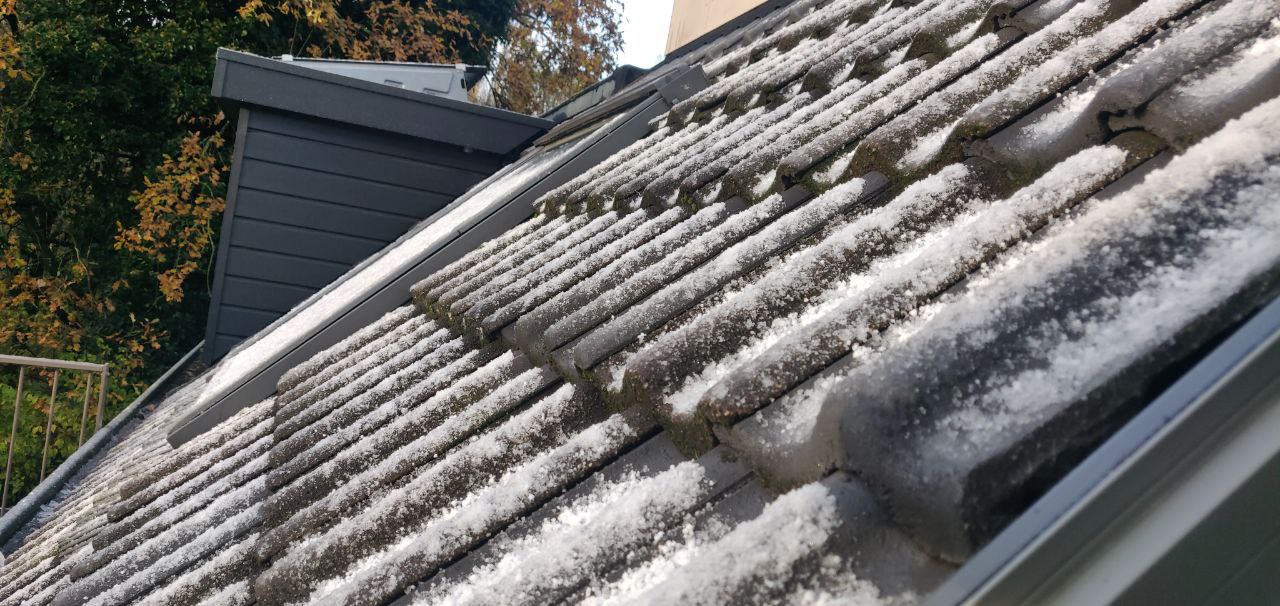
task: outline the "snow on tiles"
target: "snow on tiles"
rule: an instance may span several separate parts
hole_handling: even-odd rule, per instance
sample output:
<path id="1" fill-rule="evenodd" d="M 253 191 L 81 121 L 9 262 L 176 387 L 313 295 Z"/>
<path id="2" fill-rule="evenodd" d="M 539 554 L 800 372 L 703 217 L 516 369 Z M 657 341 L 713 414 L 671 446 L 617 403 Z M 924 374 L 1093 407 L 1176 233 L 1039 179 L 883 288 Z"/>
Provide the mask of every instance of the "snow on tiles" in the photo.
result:
<path id="1" fill-rule="evenodd" d="M 469 373 L 451 382 L 444 379 L 457 376 L 447 367 L 438 372 L 437 380 L 428 379 L 416 386 L 422 393 L 410 390 L 385 402 L 350 425 L 328 435 L 273 472 L 270 479 L 275 486 L 292 479 L 291 484 L 281 489 L 273 502 L 284 505 L 313 499 L 317 491 L 323 492 L 377 463 L 377 454 L 408 442 L 469 403 L 471 392 L 482 393 L 506 382 L 512 369 L 513 355 L 504 355 L 477 369 L 469 363 L 453 370 Z M 463 357 L 474 357 L 477 352 L 472 352 Z"/>
<path id="2" fill-rule="evenodd" d="M 488 297 L 496 294 L 507 286 L 553 263 L 568 251 L 572 250 L 613 225 L 623 216 L 620 212 L 606 212 L 592 219 L 586 224 L 558 238 L 542 251 L 517 260 L 519 262 L 501 275 L 486 283 L 481 284 L 465 296 L 459 298 L 449 307 L 453 314 L 462 314 Z"/>
<path id="3" fill-rule="evenodd" d="M 541 239 L 547 234 L 561 229 L 569 220 L 565 217 L 556 217 L 552 218 L 540 217 L 534 221 L 538 226 L 503 249 L 488 257 L 482 262 L 459 268 L 455 275 L 442 280 L 425 280 L 416 285 L 413 289 L 415 300 L 424 299 L 434 302 L 444 294 L 460 287 L 466 282 L 479 275 L 489 275 L 500 270 L 497 265 L 508 262 L 511 258 Z"/>
<path id="4" fill-rule="evenodd" d="M 1008 198 L 960 215 L 944 229 L 931 231 L 898 254 L 879 261 L 847 283 L 833 286 L 817 305 L 819 313 L 801 316 L 796 324 L 786 327 L 777 341 L 710 387 L 699 404 L 710 414 L 719 409 L 755 410 L 850 351 L 851 346 L 860 343 L 902 314 L 906 314 L 968 274 L 998 250 L 1009 246 L 1071 205 L 1114 179 L 1123 170 L 1127 153 L 1113 146 L 1089 149 L 1059 164 L 1039 180 Z"/>
<path id="5" fill-rule="evenodd" d="M 628 364 L 636 373 L 652 375 L 651 388 L 670 390 L 700 364 L 708 365 L 667 400 L 676 415 L 691 415 L 702 393 L 736 365 L 732 358 L 750 359 L 778 341 L 786 328 L 769 331 L 776 317 L 814 298 L 833 281 L 846 277 L 849 272 L 892 249 L 899 242 L 909 242 L 933 221 L 954 213 L 965 205 L 962 194 L 970 195 L 974 182 L 967 167 L 955 164 L 915 184 L 884 206 L 872 209 L 814 245 L 784 257 L 778 265 L 748 285 L 727 295 L 724 301 L 679 329 L 655 339 Z M 859 179 L 823 194 L 819 199 L 855 200 L 864 193 Z M 754 344 L 732 357 L 724 358 L 755 337 L 759 337 Z"/>
<path id="6" fill-rule="evenodd" d="M 1145 178 L 1143 184 L 1114 198 L 1092 204 L 1074 220 L 1028 248 L 1022 257 L 991 268 L 989 281 L 933 319 L 941 325 L 969 310 L 979 323 L 1000 314 L 1006 300 L 1020 300 L 1051 277 L 1082 261 L 1109 267 L 1124 262 L 1119 257 L 1094 254 L 1115 238 L 1138 240 L 1163 231 L 1174 222 L 1194 221 L 1194 228 L 1178 243 L 1182 253 L 1171 259 L 1151 260 L 1148 271 L 1126 294 L 1102 298 L 1069 317 L 1070 328 L 1036 336 L 1039 349 L 1049 362 L 1048 367 L 1023 370 L 1011 376 L 994 377 L 984 391 L 968 399 L 942 425 L 958 432 L 956 438 L 979 440 L 991 432 L 1006 431 L 1037 419 L 1037 412 L 1065 404 L 1062 400 L 1086 391 L 1171 338 L 1176 331 L 1216 308 L 1224 293 L 1238 292 L 1259 276 L 1280 266 L 1280 246 L 1273 235 L 1280 232 L 1280 197 L 1276 193 L 1280 178 L 1280 148 L 1276 144 L 1280 106 L 1274 101 L 1242 117 Z M 1243 187 L 1227 193 L 1214 190 L 1223 178 L 1238 180 Z M 1183 201 L 1193 196 L 1200 201 L 1192 213 L 1182 206 Z M 1042 268 L 1035 274 L 1017 269 L 1032 266 Z"/>
<path id="7" fill-rule="evenodd" d="M 616 260 L 568 290 L 559 294 L 521 318 L 515 325 L 516 340 L 525 350 L 536 356 L 543 356 L 578 335 L 568 330 L 552 332 L 549 327 L 581 309 L 604 294 L 620 286 L 642 271 L 657 264 L 722 223 L 730 216 L 730 211 L 723 202 L 704 207 L 643 245 L 628 251 Z M 667 212 L 677 212 L 677 208 Z"/>
<path id="8" fill-rule="evenodd" d="M 306 380 L 315 376 L 332 364 L 336 363 L 367 343 L 401 326 L 415 314 L 415 310 L 410 306 L 403 306 L 390 313 L 385 315 L 377 321 L 357 331 L 347 338 L 317 354 L 283 374 L 278 384 L 282 393 Z"/>
<path id="9" fill-rule="evenodd" d="M 254 532 L 225 547 L 204 561 L 171 580 L 162 588 L 141 598 L 138 602 L 139 606 L 165 606 L 175 604 L 196 603 L 203 595 L 211 594 L 200 603 L 221 604 L 217 594 L 232 588 L 238 593 L 247 589 L 247 578 L 252 558 L 252 547 L 259 535 Z M 228 579 L 243 579 L 229 584 Z"/>
<path id="10" fill-rule="evenodd" d="M 1274 75 L 1280 63 L 1280 5 L 1242 0 L 1042 0 L 1010 6 L 985 0 L 799 0 L 679 60 L 702 63 L 713 84 L 652 121 L 650 132 L 539 197 L 534 216 L 419 281 L 405 295 L 413 299 L 289 371 L 277 382 L 279 393 L 176 450 L 164 440 L 168 427 L 381 286 L 597 136 L 526 156 L 470 193 L 470 198 L 377 255 L 190 386 L 154 406 L 38 515 L 31 536 L 0 565 L 0 604 L 246 603 L 826 603 L 913 603 L 1002 527 L 1034 479 L 1128 418 L 1163 374 L 1224 334 L 1280 289 L 1280 109 Z M 684 457 L 706 445 L 727 462 Z"/>
<path id="11" fill-rule="evenodd" d="M 826 127 L 816 132 L 814 138 L 798 146 L 782 158 L 777 167 L 782 174 L 799 175 L 819 161 L 869 133 L 935 90 L 976 66 L 987 56 L 1000 48 L 1001 40 L 995 33 L 979 37 L 927 69 L 917 72 L 919 65 L 908 62 L 888 72 L 880 78 L 905 77 L 915 72 L 909 79 L 880 95 L 866 97 L 870 103 L 863 107 L 839 106 L 820 118 Z M 877 90 L 878 79 L 867 87 L 868 91 Z"/>
<path id="12" fill-rule="evenodd" d="M 715 604 L 728 603 L 736 599 L 749 599 L 751 585 L 762 587 L 785 580 L 792 575 L 792 567 L 801 559 L 811 555 L 823 545 L 842 522 L 836 496 L 823 484 L 809 484 L 783 495 L 767 506 L 757 518 L 739 525 L 717 541 L 700 547 L 684 565 L 671 567 L 665 576 L 655 575 L 648 580 L 652 585 L 643 589 L 633 586 L 628 588 L 631 596 L 619 602 L 634 604 Z M 600 603 L 615 603 L 603 598 Z"/>
<path id="13" fill-rule="evenodd" d="M 506 285 L 475 302 L 464 314 L 468 320 L 483 328 L 486 319 L 514 302 L 529 295 L 530 291 L 543 287 L 567 273 L 572 273 L 575 268 L 603 254 L 620 241 L 630 239 L 637 230 L 648 223 L 652 215 L 644 210 L 620 215 L 615 222 L 588 238 L 565 247 L 553 257 L 534 261 L 526 270 L 514 272 Z"/>
<path id="14" fill-rule="evenodd" d="M 607 276 L 616 272 L 616 268 L 630 259 L 636 259 L 643 255 L 642 250 L 656 248 L 649 245 L 657 240 L 667 241 L 677 237 L 674 233 L 686 230 L 679 225 L 690 217 L 690 211 L 682 207 L 674 207 L 651 216 L 641 225 L 624 236 L 610 243 L 572 267 L 541 284 L 537 284 L 522 296 L 484 319 L 486 328 L 502 326 L 528 318 L 536 309 L 555 308 L 557 304 L 543 305 L 550 301 L 555 301 L 580 289 L 591 290 L 589 283 L 602 283 L 608 280 Z M 715 209 L 703 215 L 697 224 L 724 216 L 724 204 L 718 204 Z"/>
<path id="15" fill-rule="evenodd" d="M 615 415 L 572 436 L 564 443 L 509 471 L 485 488 L 469 493 L 453 507 L 427 521 L 416 530 L 410 529 L 398 536 L 396 541 L 358 563 L 343 576 L 331 579 L 317 586 L 310 597 L 322 604 L 355 604 L 378 603 L 384 594 L 413 582 L 425 573 L 504 526 L 536 502 L 556 493 L 565 483 L 577 478 L 636 437 L 636 428 L 622 416 Z M 260 578 L 258 588 L 270 592 L 311 586 L 303 571 L 275 569 L 305 563 L 287 557 Z M 328 541 L 322 538 L 307 544 L 315 550 Z M 344 534 L 340 532 L 326 535 L 335 538 Z"/>
<path id="16" fill-rule="evenodd" d="M 430 369 L 430 364 L 414 364 L 437 350 L 447 350 L 454 337 L 448 330 L 439 327 L 433 322 L 425 322 L 407 330 L 404 334 L 389 332 L 388 337 L 395 335 L 392 341 L 376 340 L 369 344 L 375 348 L 361 357 L 359 362 L 346 368 L 336 367 L 334 373 L 326 375 L 322 381 L 304 393 L 302 384 L 291 393 L 300 392 L 289 402 L 278 402 L 276 419 L 279 424 L 276 433 L 281 438 L 285 437 L 378 385 L 389 376 L 411 367 L 410 373 Z"/>
<path id="17" fill-rule="evenodd" d="M 390 372 L 388 376 L 380 378 L 372 388 L 362 392 L 354 392 L 349 400 L 331 399 L 323 403 L 337 408 L 326 406 L 317 412 L 318 419 L 302 417 L 296 425 L 290 420 L 277 435 L 281 442 L 273 449 L 277 465 L 283 467 L 297 467 L 314 464 L 297 457 L 320 448 L 327 452 L 350 443 L 366 432 L 384 424 L 403 410 L 411 410 L 454 384 L 461 377 L 475 370 L 477 365 L 488 361 L 477 352 L 466 347 L 460 337 L 440 345 L 408 367 L 397 371 L 393 368 L 380 369 L 377 373 Z M 511 363 L 508 359 L 491 363 Z"/>
<path id="18" fill-rule="evenodd" d="M 417 599 L 414 603 L 463 604 L 537 604 L 564 597 L 565 593 L 591 582 L 630 551 L 653 540 L 654 530 L 682 516 L 702 499 L 710 486 L 699 463 L 688 461 L 647 479 L 631 474 L 609 484 L 574 502 L 571 508 L 544 522 L 535 533 L 506 546 L 505 552 L 494 561 L 475 570 L 460 583 L 440 588 Z"/>
<path id="19" fill-rule="evenodd" d="M 562 343 L 574 338 L 631 305 L 634 301 L 655 291 L 682 273 L 696 266 L 733 243 L 769 223 L 793 206 L 780 196 L 775 196 L 732 216 L 699 235 L 667 257 L 660 263 L 656 263 L 631 276 L 622 284 L 602 294 L 590 303 L 579 308 L 547 328 L 545 339 Z M 586 338 L 574 351 L 579 367 L 588 368 L 616 350 L 614 338 L 603 338 L 601 344 L 594 343 L 603 331 L 598 330 Z"/>
<path id="20" fill-rule="evenodd" d="M 263 539 L 263 548 L 273 552 L 309 533 L 314 532 L 368 501 L 383 498 L 398 480 L 417 473 L 415 483 L 437 482 L 427 495 L 438 500 L 445 488 L 459 489 L 455 484 L 479 481 L 489 468 L 497 469 L 535 449 L 548 431 L 553 438 L 557 430 L 570 426 L 581 408 L 572 400 L 574 392 L 571 386 L 565 386 L 504 421 L 494 430 L 482 433 L 482 428 L 529 396 L 529 391 L 542 385 L 542 371 L 535 369 L 525 373 L 408 444 L 375 457 L 362 472 L 337 476 L 341 482 L 326 483 L 327 493 L 299 510 Z"/>

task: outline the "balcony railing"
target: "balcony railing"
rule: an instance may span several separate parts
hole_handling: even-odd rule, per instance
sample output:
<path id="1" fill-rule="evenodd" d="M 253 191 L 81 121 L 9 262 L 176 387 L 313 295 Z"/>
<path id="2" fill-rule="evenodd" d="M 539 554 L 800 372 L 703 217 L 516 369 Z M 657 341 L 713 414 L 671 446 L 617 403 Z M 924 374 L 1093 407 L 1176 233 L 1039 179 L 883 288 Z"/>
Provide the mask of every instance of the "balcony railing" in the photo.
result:
<path id="1" fill-rule="evenodd" d="M 109 372 L 109 365 L 81 362 L 8 355 L 0 355 L 0 364 L 18 366 L 18 378 L 4 474 L 3 490 L 0 494 L 0 515 L 9 507 L 10 488 L 13 471 L 15 446 L 28 369 L 53 369 L 50 385 L 49 405 L 43 435 L 43 446 L 40 470 L 40 481 L 44 480 L 48 470 L 49 454 L 60 380 L 63 371 L 79 371 L 85 374 L 85 386 L 77 447 L 78 449 L 85 441 L 95 378 L 98 380 L 94 432 L 102 428 Z"/>

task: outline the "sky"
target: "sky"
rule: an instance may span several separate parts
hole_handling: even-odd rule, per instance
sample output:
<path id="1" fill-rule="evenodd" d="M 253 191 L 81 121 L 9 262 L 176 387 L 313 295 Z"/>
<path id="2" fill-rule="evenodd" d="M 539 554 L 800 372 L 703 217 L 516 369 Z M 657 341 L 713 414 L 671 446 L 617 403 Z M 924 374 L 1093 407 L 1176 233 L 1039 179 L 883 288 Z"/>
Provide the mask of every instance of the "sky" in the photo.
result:
<path id="1" fill-rule="evenodd" d="M 671 13 L 673 0 L 624 0 L 624 14 L 623 25 L 624 49 L 618 61 L 619 66 L 628 64 L 648 69 L 662 60 L 664 53 Z"/>

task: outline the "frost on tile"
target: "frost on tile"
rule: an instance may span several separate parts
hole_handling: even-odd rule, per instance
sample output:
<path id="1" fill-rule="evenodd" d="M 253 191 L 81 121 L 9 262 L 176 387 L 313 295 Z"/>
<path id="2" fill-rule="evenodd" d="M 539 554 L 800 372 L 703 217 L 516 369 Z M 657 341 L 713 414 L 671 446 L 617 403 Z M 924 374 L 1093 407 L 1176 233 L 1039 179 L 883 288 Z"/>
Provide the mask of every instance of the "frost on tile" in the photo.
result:
<path id="1" fill-rule="evenodd" d="M 497 278 L 512 271 L 515 267 L 553 247 L 591 222 L 593 218 L 587 215 L 580 215 L 561 221 L 553 221 L 547 225 L 555 225 L 543 233 L 519 250 L 512 253 L 484 272 L 462 274 L 464 280 L 456 286 L 440 294 L 434 301 L 434 310 L 440 313 L 447 314 L 453 304 L 479 289 L 491 286 Z"/>
<path id="2" fill-rule="evenodd" d="M 452 333 L 421 315 L 404 326 L 370 343 L 370 350 L 360 350 L 359 361 L 349 366 L 334 365 L 315 375 L 289 393 L 293 397 L 283 403 L 277 398 L 275 416 L 276 434 L 281 440 L 311 422 L 324 416 L 343 403 L 371 388 L 388 376 L 396 373 L 455 338 Z"/>
<path id="3" fill-rule="evenodd" d="M 302 462 L 297 457 L 323 440 L 329 439 L 359 423 L 363 423 L 366 430 L 377 415 L 371 413 L 392 403 L 410 410 L 417 402 L 426 400 L 458 378 L 492 358 L 488 351 L 476 352 L 462 339 L 446 333 L 442 338 L 423 341 L 420 347 L 410 348 L 392 360 L 377 372 L 369 374 L 279 425 L 276 431 L 277 443 L 273 450 L 273 462 L 276 467 L 297 466 Z"/>
<path id="4" fill-rule="evenodd" d="M 546 521 L 531 535 L 509 545 L 501 557 L 474 570 L 461 582 L 446 588 L 437 588 L 434 595 L 418 603 L 468 603 L 539 604 L 561 598 L 605 572 L 633 551 L 651 542 L 655 534 L 683 516 L 702 501 L 711 488 L 702 466 L 689 460 L 654 476 L 645 478 L 632 473 L 576 501 L 573 507 Z"/>
<path id="5" fill-rule="evenodd" d="M 667 398 L 673 415 L 691 416 L 701 395 L 737 364 L 768 348 L 785 334 L 785 328 L 773 329 L 775 323 L 810 306 L 832 284 L 844 280 L 873 261 L 916 239 L 935 224 L 955 215 L 978 196 L 977 180 L 964 165 L 953 165 L 914 185 L 886 205 L 863 210 L 863 214 L 826 236 L 821 242 L 787 256 L 754 282 L 728 295 L 725 300 L 680 329 L 654 339 L 629 361 L 626 381 L 635 389 L 643 389 Z M 819 196 L 811 205 L 835 201 L 844 209 L 853 208 L 867 193 L 862 180 L 855 180 Z M 736 411 L 716 410 L 717 421 L 732 417 Z"/>
<path id="6" fill-rule="evenodd" d="M 766 260 L 793 245 L 799 240 L 820 228 L 834 217 L 862 203 L 874 186 L 859 180 L 852 183 L 841 195 L 807 202 L 744 239 L 730 246 L 699 267 L 675 280 L 645 300 L 631 307 L 590 334 L 577 346 L 575 355 L 579 356 L 579 367 L 590 367 L 582 362 L 588 356 L 599 359 L 618 350 L 640 336 L 660 326 L 730 281 L 755 268 Z M 627 399 L 661 398 L 661 394 L 650 393 L 646 384 L 629 383 Z"/>
<path id="7" fill-rule="evenodd" d="M 878 96 L 870 99 L 871 103 L 854 111 L 843 112 L 830 122 L 827 128 L 786 154 L 776 166 L 781 175 L 799 176 L 823 159 L 852 144 L 939 88 L 954 80 L 977 65 L 987 56 L 1001 47 L 1002 41 L 997 34 L 988 34 L 977 38 L 959 50 L 923 71 L 908 70 L 903 75 L 916 71 L 910 79 Z M 890 71 L 886 76 L 897 70 L 920 65 L 907 62 Z"/>
<path id="8" fill-rule="evenodd" d="M 798 572 L 797 567 L 803 560 L 813 557 L 835 533 L 843 521 L 839 498 L 828 486 L 814 483 L 787 493 L 768 505 L 756 519 L 741 524 L 717 541 L 703 546 L 682 565 L 673 567 L 664 575 L 654 575 L 648 579 L 648 587 L 629 586 L 630 594 L 619 601 L 636 604 L 721 604 L 745 600 L 750 603 L 762 603 L 780 597 L 776 594 Z M 878 591 L 871 585 L 864 589 L 868 597 L 878 597 Z M 599 603 L 610 603 L 614 600 L 604 599 Z"/>
<path id="9" fill-rule="evenodd" d="M 597 298 L 674 253 L 724 221 L 731 214 L 727 204 L 718 203 L 704 207 L 643 245 L 627 252 L 588 278 L 524 315 L 515 325 L 515 339 L 523 350 L 538 358 L 542 358 L 571 339 L 577 337 L 578 333 L 554 333 L 548 330 L 554 324 L 583 308 Z M 666 213 L 678 211 L 670 208 Z"/>
<path id="10" fill-rule="evenodd" d="M 698 404 L 700 410 L 756 410 L 847 354 L 855 346 L 900 319 L 977 269 L 997 252 L 1011 245 L 1117 177 L 1126 169 L 1127 151 L 1113 147 L 1087 149 L 1060 164 L 1040 179 L 1006 199 L 982 205 L 918 239 L 901 252 L 878 261 L 845 282 L 833 285 L 821 300 L 827 302 L 772 328 L 780 338 L 729 372 L 709 388 Z"/>
<path id="11" fill-rule="evenodd" d="M 931 159 L 950 135 L 947 126 L 957 121 L 975 104 L 1015 81 L 1023 74 L 1056 57 L 1080 40 L 1100 30 L 1130 7 L 1126 3 L 1103 0 L 1087 0 L 1072 8 L 1046 27 L 1016 42 L 1001 52 L 973 67 L 973 71 L 937 91 L 867 135 L 859 144 L 847 170 L 854 175 L 871 170 L 877 170 L 901 179 L 908 179 L 935 165 L 928 161 L 903 165 L 904 159 Z M 788 166 L 793 175 L 808 166 Z M 938 162 L 953 162 L 959 157 L 943 156 Z M 932 152 L 927 148 L 930 137 L 936 139 Z"/>
<path id="12" fill-rule="evenodd" d="M 478 352 L 472 351 L 462 357 L 456 365 L 446 366 L 405 392 L 379 404 L 376 408 L 336 431 L 320 432 L 318 440 L 310 441 L 299 433 L 297 454 L 279 460 L 281 447 L 273 448 L 273 460 L 278 462 L 268 478 L 271 486 L 280 489 L 273 496 L 267 512 L 272 517 L 286 515 L 322 496 L 355 474 L 378 463 L 377 453 L 397 448 L 438 424 L 444 419 L 483 397 L 492 390 L 523 374 L 531 365 L 508 352 L 477 368 Z"/>
<path id="13" fill-rule="evenodd" d="M 1139 109 L 1186 72 L 1196 69 L 1246 36 L 1255 35 L 1268 16 L 1260 9 L 1241 9 L 1242 3 L 1230 3 L 1216 8 L 1211 6 L 1170 24 L 1191 2 L 1149 2 L 1108 26 L 1070 46 L 970 109 L 956 129 L 958 141 L 986 136 L 1053 98 L 1062 88 L 1084 77 L 1086 81 L 1069 89 L 1054 102 L 1054 107 L 1031 122 L 994 136 L 987 153 L 1006 163 L 1034 171 L 1052 165 L 1082 145 L 1100 142 L 1105 134 L 1100 123 L 1106 117 L 1146 112 Z M 1107 64 L 1112 58 L 1167 23 L 1167 29 L 1156 34 L 1154 39 Z M 1215 120 L 1208 113 L 1200 119 L 1218 126 L 1230 115 Z M 1190 120 L 1178 129 L 1189 132 Z"/>
<path id="14" fill-rule="evenodd" d="M 256 581 L 258 594 L 291 601 L 309 597 L 321 604 L 375 604 L 400 591 L 510 523 L 516 517 L 559 492 L 565 484 L 582 476 L 637 439 L 641 428 L 623 416 L 616 415 L 568 437 L 560 444 L 506 471 L 489 484 L 473 491 L 429 516 L 414 505 L 423 494 L 430 494 L 430 485 L 409 484 L 393 492 L 359 516 L 344 521 L 330 531 L 312 539 L 280 559 Z"/>
<path id="15" fill-rule="evenodd" d="M 524 318 L 549 300 L 558 299 L 560 294 L 577 290 L 577 287 L 610 271 L 617 261 L 641 249 L 649 248 L 649 243 L 663 237 L 690 216 L 690 211 L 682 206 L 660 211 L 646 211 L 644 222 L 621 237 L 611 239 L 595 252 L 580 259 L 571 267 L 552 278 L 535 286 L 517 299 L 488 315 L 483 321 L 483 328 L 493 331 Z"/>
<path id="16" fill-rule="evenodd" d="M 413 309 L 409 306 L 404 306 L 363 328 L 333 346 L 328 348 L 283 374 L 277 385 L 278 391 L 283 395 L 309 377 L 357 351 L 368 343 L 397 328 L 412 317 Z"/>
<path id="17" fill-rule="evenodd" d="M 963 557 L 1007 522 L 1007 502 L 1035 497 L 1021 492 L 1036 473 L 1059 473 L 1058 456 L 1091 445 L 1142 404 L 1159 384 L 1159 371 L 1182 359 L 1280 291 L 1280 205 L 1275 191 L 1280 179 L 1280 102 L 1272 101 L 1232 123 L 1125 192 L 1085 206 L 1074 218 L 1053 226 L 1043 238 L 1010 251 L 975 278 L 966 290 L 940 303 L 908 340 L 897 342 L 831 392 L 824 412 L 843 429 L 847 465 L 889 489 L 895 513 L 918 537 L 949 557 Z M 902 391 L 909 375 L 910 393 Z"/>
<path id="18" fill-rule="evenodd" d="M 1113 130 L 1139 126 L 1156 134 L 1173 146 L 1185 148 L 1211 133 L 1221 124 L 1257 105 L 1280 94 L 1280 20 L 1273 19 L 1255 38 L 1242 40 L 1231 51 L 1213 60 L 1190 64 L 1191 72 L 1147 102 L 1141 115 L 1121 115 L 1110 118 L 1108 124 Z"/>
<path id="19" fill-rule="evenodd" d="M 452 276 L 445 279 L 429 282 L 421 282 L 410 289 L 416 306 L 425 311 L 429 310 L 444 293 L 449 292 L 478 275 L 488 275 L 496 265 L 507 261 L 536 242 L 540 241 L 549 233 L 560 229 L 569 221 L 566 217 L 543 218 L 538 221 L 525 223 L 536 223 L 536 228 L 528 232 L 497 254 L 490 256 L 483 262 L 466 267 Z"/>
<path id="20" fill-rule="evenodd" d="M 637 210 L 618 217 L 604 228 L 585 238 L 578 237 L 566 241 L 557 254 L 552 254 L 542 259 L 533 259 L 524 270 L 517 269 L 510 278 L 497 282 L 505 285 L 487 295 L 482 295 L 465 313 L 466 318 L 475 325 L 482 325 L 485 319 L 499 309 L 526 295 L 535 288 L 539 288 L 568 271 L 600 254 L 607 247 L 628 236 L 653 215 Z M 488 335 L 503 325 L 497 325 L 494 330 L 483 331 Z"/>
<path id="21" fill-rule="evenodd" d="M 625 310 L 635 302 L 661 288 L 676 277 L 693 268 L 770 222 L 794 206 L 798 200 L 789 200 L 781 196 L 776 196 L 732 216 L 696 237 L 661 260 L 628 277 L 621 285 L 601 293 L 598 297 L 548 327 L 543 341 L 564 343 L 590 330 L 620 311 Z M 601 341 L 588 346 L 587 339 L 575 349 L 575 359 L 579 368 L 589 368 L 631 340 L 632 334 L 619 340 L 607 337 L 592 337 Z"/>

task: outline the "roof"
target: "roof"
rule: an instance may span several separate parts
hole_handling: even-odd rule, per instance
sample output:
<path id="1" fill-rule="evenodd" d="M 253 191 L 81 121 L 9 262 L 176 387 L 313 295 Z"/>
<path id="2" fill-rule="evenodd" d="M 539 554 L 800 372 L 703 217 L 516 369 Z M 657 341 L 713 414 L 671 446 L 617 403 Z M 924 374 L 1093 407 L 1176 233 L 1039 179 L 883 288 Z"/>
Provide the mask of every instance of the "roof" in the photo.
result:
<path id="1" fill-rule="evenodd" d="M 329 63 L 304 60 L 283 61 L 219 48 L 211 95 L 223 103 L 248 105 L 295 113 L 500 154 L 511 154 L 555 124 L 544 119 L 472 103 L 429 92 L 391 86 L 338 72 L 343 62 L 322 70 Z"/>
<path id="2" fill-rule="evenodd" d="M 160 404 L 54 502 L 0 569 L 0 603 L 289 603 L 804 602 L 911 602 L 925 596 L 1224 336 L 1280 292 L 1280 52 L 1280 5 L 1243 0 L 922 1 L 802 0 L 760 21 L 757 34 L 700 59 L 710 85 L 654 120 L 652 133 L 540 197 L 537 213 L 403 291 L 404 303 L 282 376 L 275 394 L 175 449 L 163 438 L 217 375 L 216 368 Z"/>

